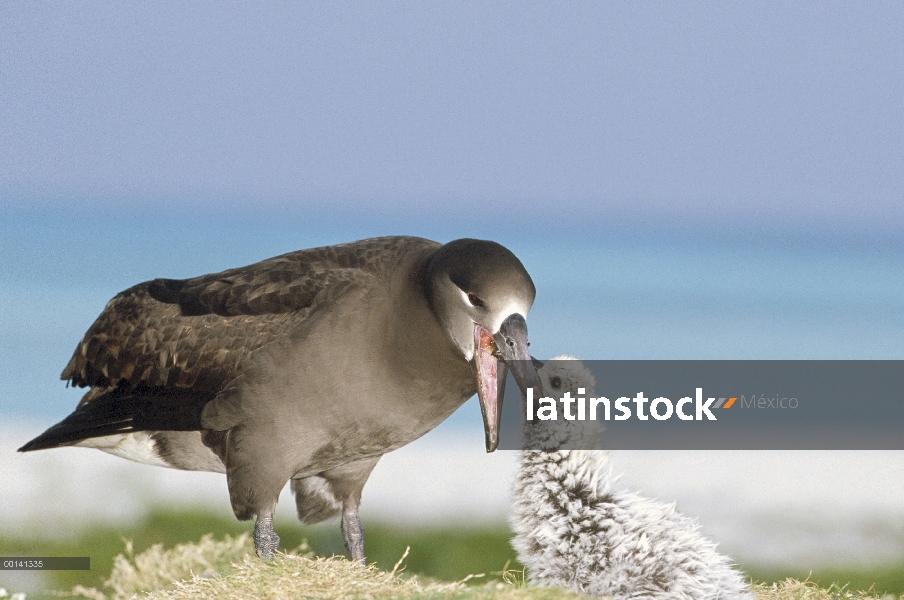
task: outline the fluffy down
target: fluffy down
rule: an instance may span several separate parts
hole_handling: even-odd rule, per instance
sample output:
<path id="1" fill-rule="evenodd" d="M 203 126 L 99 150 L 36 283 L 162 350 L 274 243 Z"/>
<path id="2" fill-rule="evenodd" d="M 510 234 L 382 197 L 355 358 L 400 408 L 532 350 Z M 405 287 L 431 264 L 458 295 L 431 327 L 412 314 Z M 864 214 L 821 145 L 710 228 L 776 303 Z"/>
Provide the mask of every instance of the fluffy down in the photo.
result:
<path id="1" fill-rule="evenodd" d="M 558 450 L 561 446 L 593 448 L 587 429 L 564 422 L 552 429 L 547 421 L 542 428 L 525 424 L 525 448 L 545 448 L 541 450 L 523 450 L 514 490 L 511 521 L 515 535 L 512 543 L 535 584 L 564 587 L 593 596 L 611 596 L 618 600 L 678 600 L 753 599 L 743 575 L 733 568 L 728 558 L 716 552 L 715 545 L 700 534 L 696 522 L 676 512 L 674 505 L 652 501 L 632 492 L 614 491 L 608 452 L 600 450 Z M 556 397 L 569 390 L 575 396 L 579 386 L 590 396 L 595 384 L 593 375 L 574 357 L 559 356 L 540 370 L 540 377 L 547 392 Z"/>

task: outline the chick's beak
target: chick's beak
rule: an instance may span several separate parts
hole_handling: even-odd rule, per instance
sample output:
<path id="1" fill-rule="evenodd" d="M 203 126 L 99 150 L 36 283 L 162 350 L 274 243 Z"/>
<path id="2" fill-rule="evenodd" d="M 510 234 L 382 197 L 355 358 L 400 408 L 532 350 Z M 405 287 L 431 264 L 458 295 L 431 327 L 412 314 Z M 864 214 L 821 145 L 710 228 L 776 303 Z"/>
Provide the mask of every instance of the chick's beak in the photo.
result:
<path id="1" fill-rule="evenodd" d="M 530 355 L 526 321 L 522 315 L 516 313 L 509 316 L 502 324 L 499 331 L 494 338 L 502 358 L 511 370 L 522 394 L 526 394 L 526 390 L 531 387 L 537 390 L 541 389 L 541 384 L 534 361 Z"/>

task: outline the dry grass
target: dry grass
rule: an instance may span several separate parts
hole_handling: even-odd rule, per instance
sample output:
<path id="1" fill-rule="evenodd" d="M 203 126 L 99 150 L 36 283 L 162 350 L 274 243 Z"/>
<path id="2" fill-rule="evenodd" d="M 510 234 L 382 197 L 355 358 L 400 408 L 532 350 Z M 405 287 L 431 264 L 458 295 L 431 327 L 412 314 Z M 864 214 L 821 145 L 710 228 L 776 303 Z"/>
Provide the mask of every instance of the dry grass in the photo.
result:
<path id="1" fill-rule="evenodd" d="M 123 600 L 133 598 L 168 600 L 186 599 L 225 600 L 308 598 L 339 600 L 356 598 L 373 599 L 420 599 L 459 598 L 465 600 L 572 600 L 580 597 L 558 589 L 525 586 L 522 572 L 502 572 L 503 581 L 474 587 L 458 582 L 421 581 L 416 577 L 403 577 L 400 571 L 404 556 L 391 572 L 381 571 L 372 565 L 364 567 L 340 557 L 316 558 L 304 545 L 292 553 L 281 554 L 272 562 L 261 561 L 253 554 L 253 546 L 246 535 L 215 541 L 208 534 L 197 543 L 178 545 L 168 551 L 157 545 L 135 556 L 128 543 L 125 554 L 117 556 L 105 591 L 78 586 L 64 595 L 100 600 Z M 858 600 L 878 597 L 865 593 L 853 593 L 841 588 L 821 589 L 810 582 L 788 580 L 779 584 L 754 586 L 758 600 Z"/>
<path id="2" fill-rule="evenodd" d="M 800 581 L 793 579 L 788 579 L 780 583 L 770 584 L 757 584 L 752 587 L 757 600 L 862 600 L 879 598 L 878 594 L 868 591 L 853 591 L 834 585 L 827 589 L 821 588 L 809 581 Z M 898 596 L 894 595 L 882 596 L 882 600 L 899 600 Z"/>
<path id="3" fill-rule="evenodd" d="M 253 553 L 253 547 L 246 534 L 234 538 L 227 535 L 222 541 L 214 541 L 212 535 L 205 535 L 198 543 L 180 544 L 166 551 L 161 544 L 157 544 L 138 555 L 134 555 L 131 541 L 126 542 L 125 554 L 116 556 L 111 574 L 105 584 L 109 591 L 105 593 L 95 588 L 74 587 L 72 595 L 101 600 L 122 600 L 144 592 L 166 590 L 172 588 L 178 582 L 228 575 L 234 569 L 233 565 Z"/>
<path id="4" fill-rule="evenodd" d="M 468 586 L 463 582 L 420 582 L 417 577 L 402 577 L 402 559 L 393 572 L 382 571 L 372 565 L 362 566 L 341 557 L 317 558 L 304 546 L 291 553 L 278 555 L 274 562 L 259 561 L 246 534 L 236 538 L 227 537 L 221 542 L 206 536 L 197 544 L 181 544 L 167 551 L 158 544 L 136 556 L 131 552 L 131 545 L 127 543 L 126 554 L 117 556 L 110 578 L 105 582 L 106 591 L 78 586 L 65 595 L 98 600 L 123 600 L 134 598 L 167 600 L 186 599 L 254 599 L 319 598 L 340 600 L 349 598 L 406 598 L 417 599 L 450 598 L 517 600 L 570 600 L 580 598 L 563 590 L 527 588 L 520 573 L 508 572 L 504 574 L 505 583 L 497 582 L 479 587 Z"/>
<path id="5" fill-rule="evenodd" d="M 779 583 L 768 584 L 762 583 L 753 586 L 753 590 L 758 600 L 862 600 L 880 598 L 884 600 L 899 600 L 898 596 L 891 594 L 881 596 L 869 590 L 852 591 L 844 587 L 833 585 L 828 589 L 821 588 L 811 581 L 799 581 L 795 579 L 787 579 Z"/>

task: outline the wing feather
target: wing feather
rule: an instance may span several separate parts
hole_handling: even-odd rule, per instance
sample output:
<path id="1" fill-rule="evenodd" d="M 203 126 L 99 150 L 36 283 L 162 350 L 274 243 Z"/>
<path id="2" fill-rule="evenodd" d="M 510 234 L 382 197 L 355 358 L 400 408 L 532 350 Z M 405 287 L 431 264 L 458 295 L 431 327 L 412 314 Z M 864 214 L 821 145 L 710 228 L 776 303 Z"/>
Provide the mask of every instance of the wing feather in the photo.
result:
<path id="1" fill-rule="evenodd" d="M 61 376 L 75 385 L 130 390 L 143 386 L 158 388 L 190 388 L 194 390 L 216 392 L 241 373 L 248 357 L 256 350 L 302 325 L 316 305 L 341 297 L 350 287 L 379 285 L 386 268 L 402 252 L 439 245 L 424 239 L 397 237 L 376 239 L 290 253 L 244 267 L 185 280 L 158 279 L 136 285 L 115 296 L 84 336 Z M 81 404 L 91 401 L 89 392 Z"/>

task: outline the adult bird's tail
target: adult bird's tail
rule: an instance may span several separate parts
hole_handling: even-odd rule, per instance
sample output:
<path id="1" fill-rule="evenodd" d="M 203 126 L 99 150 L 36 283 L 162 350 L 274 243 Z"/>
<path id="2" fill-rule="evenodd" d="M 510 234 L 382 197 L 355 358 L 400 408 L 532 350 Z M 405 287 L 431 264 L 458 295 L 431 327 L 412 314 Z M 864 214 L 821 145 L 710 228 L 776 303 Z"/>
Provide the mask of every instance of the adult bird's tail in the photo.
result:
<path id="1" fill-rule="evenodd" d="M 66 418 L 20 448 L 18 452 L 25 452 L 71 445 L 87 439 L 137 431 L 192 431 L 201 429 L 201 412 L 205 404 L 214 398 L 215 393 L 169 388 L 144 388 L 133 390 L 114 389 L 82 405 Z"/>

